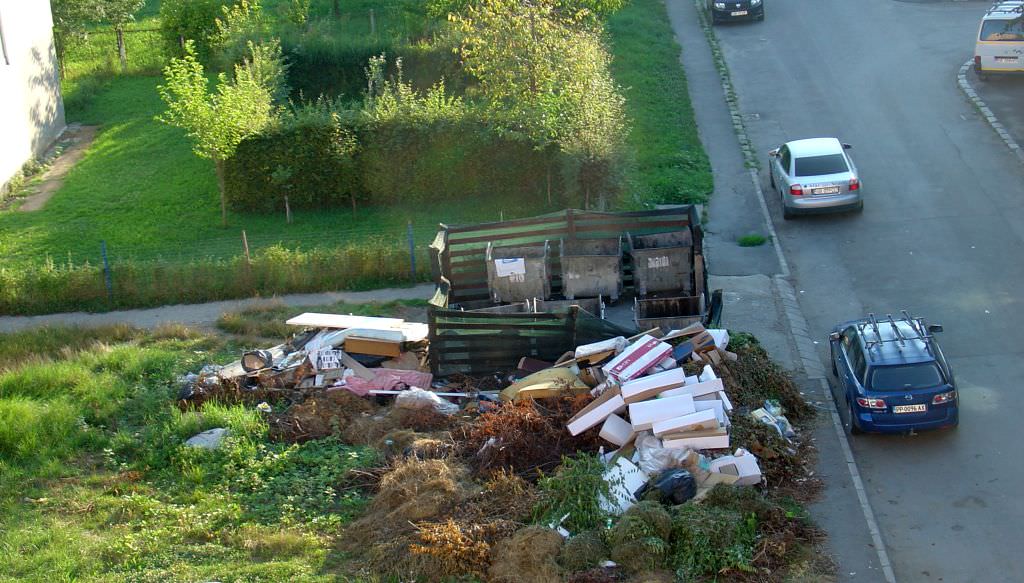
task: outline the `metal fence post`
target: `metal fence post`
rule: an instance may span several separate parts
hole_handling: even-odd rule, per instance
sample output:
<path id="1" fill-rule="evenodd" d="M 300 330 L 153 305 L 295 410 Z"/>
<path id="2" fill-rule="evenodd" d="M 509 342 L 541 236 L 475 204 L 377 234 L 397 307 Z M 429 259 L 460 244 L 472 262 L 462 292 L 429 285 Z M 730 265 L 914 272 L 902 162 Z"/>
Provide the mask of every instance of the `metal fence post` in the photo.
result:
<path id="1" fill-rule="evenodd" d="M 410 260 L 410 270 L 411 280 L 414 284 L 416 281 L 416 262 L 414 244 L 413 226 L 411 220 L 408 220 L 407 225 L 407 236 L 409 248 Z"/>
<path id="2" fill-rule="evenodd" d="M 111 271 L 108 259 L 106 240 L 101 240 L 101 251 L 106 289 L 107 289 L 108 300 L 113 303 L 113 295 Z"/>

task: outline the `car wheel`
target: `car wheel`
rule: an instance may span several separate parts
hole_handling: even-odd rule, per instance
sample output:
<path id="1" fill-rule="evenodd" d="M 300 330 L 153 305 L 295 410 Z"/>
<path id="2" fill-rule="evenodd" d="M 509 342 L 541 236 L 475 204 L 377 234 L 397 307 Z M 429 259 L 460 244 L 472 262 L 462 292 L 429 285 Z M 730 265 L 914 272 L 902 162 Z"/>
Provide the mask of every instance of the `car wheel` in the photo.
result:
<path id="1" fill-rule="evenodd" d="M 765 19 L 765 14 L 763 8 L 762 11 L 758 17 L 757 16 L 757 21 L 764 21 Z"/>
<path id="2" fill-rule="evenodd" d="M 769 171 L 770 185 L 772 188 L 776 188 L 776 185 L 773 172 L 770 167 Z"/>
<path id="3" fill-rule="evenodd" d="M 795 214 L 790 208 L 783 203 L 783 208 L 782 206 L 784 220 L 790 220 L 794 218 Z"/>
<path id="4" fill-rule="evenodd" d="M 855 411 L 851 402 L 848 407 L 849 413 L 849 433 L 852 435 L 861 435 L 863 432 L 857 424 L 855 420 L 856 418 Z"/>
<path id="5" fill-rule="evenodd" d="M 860 201 L 855 208 L 853 212 L 857 214 L 861 214 L 863 212 L 864 208 L 864 202 Z"/>
<path id="6" fill-rule="evenodd" d="M 834 376 L 838 378 L 838 370 L 835 361 L 834 349 L 830 347 L 830 353 L 831 371 Z"/>
<path id="7" fill-rule="evenodd" d="M 980 73 L 978 73 L 977 76 L 980 81 L 984 82 L 988 81 L 988 75 Z"/>

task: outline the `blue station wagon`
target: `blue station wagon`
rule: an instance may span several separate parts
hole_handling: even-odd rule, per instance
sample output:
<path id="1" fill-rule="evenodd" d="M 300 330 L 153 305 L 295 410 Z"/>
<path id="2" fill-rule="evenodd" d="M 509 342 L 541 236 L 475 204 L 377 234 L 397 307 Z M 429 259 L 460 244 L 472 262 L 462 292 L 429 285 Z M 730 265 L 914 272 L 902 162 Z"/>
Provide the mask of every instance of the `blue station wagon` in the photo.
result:
<path id="1" fill-rule="evenodd" d="M 838 325 L 829 336 L 833 374 L 837 377 L 849 411 L 851 433 L 875 432 L 880 433 L 903 433 L 919 430 L 957 427 L 959 420 L 957 388 L 951 371 L 933 335 L 943 330 L 940 325 L 927 325 L 923 319 L 911 317 L 905 310 L 899 320 L 892 317 L 877 318 L 873 315 Z"/>

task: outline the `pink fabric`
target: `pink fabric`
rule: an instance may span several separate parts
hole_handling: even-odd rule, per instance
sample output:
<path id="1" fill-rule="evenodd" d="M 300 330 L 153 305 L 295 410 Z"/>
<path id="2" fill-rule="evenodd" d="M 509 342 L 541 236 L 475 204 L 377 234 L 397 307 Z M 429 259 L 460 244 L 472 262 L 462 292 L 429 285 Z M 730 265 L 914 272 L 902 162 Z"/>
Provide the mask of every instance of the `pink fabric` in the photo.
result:
<path id="1" fill-rule="evenodd" d="M 432 374 L 414 371 L 377 368 L 369 370 L 374 373 L 374 378 L 369 380 L 354 376 L 347 378 L 345 388 L 360 396 L 366 396 L 370 390 L 398 390 L 409 387 L 417 387 L 429 390 L 433 379 Z"/>

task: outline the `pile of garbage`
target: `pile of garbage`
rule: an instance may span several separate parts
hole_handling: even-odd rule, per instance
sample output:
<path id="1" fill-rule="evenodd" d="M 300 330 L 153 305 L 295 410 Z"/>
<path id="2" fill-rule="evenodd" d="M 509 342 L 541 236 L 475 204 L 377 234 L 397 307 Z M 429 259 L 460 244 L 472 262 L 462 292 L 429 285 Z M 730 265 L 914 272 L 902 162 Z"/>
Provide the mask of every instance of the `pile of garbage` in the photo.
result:
<path id="1" fill-rule="evenodd" d="M 440 380 L 430 374 L 426 325 L 385 318 L 303 314 L 288 321 L 298 330 L 289 341 L 268 349 L 246 351 L 238 361 L 222 367 L 209 366 L 182 379 L 179 406 L 199 408 L 208 398 L 250 403 L 265 414 L 273 440 L 302 441 L 335 435 L 347 443 L 377 447 L 386 465 L 366 474 L 365 486 L 375 495 L 366 513 L 345 529 L 339 544 L 362 568 L 352 576 L 384 576 L 431 581 L 470 576 L 489 581 L 614 581 L 663 569 L 686 574 L 763 574 L 779 570 L 799 546 L 812 544 L 819 533 L 770 500 L 773 489 L 792 494 L 812 482 L 813 443 L 802 439 L 793 423 L 807 419 L 810 411 L 782 370 L 765 363 L 765 351 L 744 342 L 730 351 L 730 333 L 698 324 L 666 333 L 657 330 L 576 347 L 551 363 L 524 356 L 513 369 L 479 379 L 457 374 Z M 594 527 L 595 516 L 542 512 L 545 481 L 582 455 L 598 468 L 595 479 L 603 487 L 571 494 L 577 498 L 593 494 L 601 525 Z M 721 541 L 722 548 L 707 556 L 690 556 L 695 539 Z"/>

